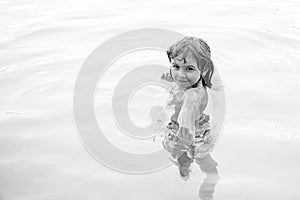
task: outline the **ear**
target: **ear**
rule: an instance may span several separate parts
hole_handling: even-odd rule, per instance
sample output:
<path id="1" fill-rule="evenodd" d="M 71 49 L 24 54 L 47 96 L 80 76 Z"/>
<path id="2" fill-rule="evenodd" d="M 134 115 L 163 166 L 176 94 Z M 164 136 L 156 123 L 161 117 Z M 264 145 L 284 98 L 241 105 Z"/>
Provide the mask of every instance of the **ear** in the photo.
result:
<path id="1" fill-rule="evenodd" d="M 211 81 L 214 70 L 214 66 L 211 60 L 209 60 L 206 65 L 205 65 L 203 70 L 202 73 L 202 77 L 206 85 L 207 85 L 210 89 L 212 85 Z"/>
<path id="2" fill-rule="evenodd" d="M 199 63 L 200 67 L 200 71 L 203 72 L 205 69 L 207 64 L 207 60 L 201 57 Z"/>

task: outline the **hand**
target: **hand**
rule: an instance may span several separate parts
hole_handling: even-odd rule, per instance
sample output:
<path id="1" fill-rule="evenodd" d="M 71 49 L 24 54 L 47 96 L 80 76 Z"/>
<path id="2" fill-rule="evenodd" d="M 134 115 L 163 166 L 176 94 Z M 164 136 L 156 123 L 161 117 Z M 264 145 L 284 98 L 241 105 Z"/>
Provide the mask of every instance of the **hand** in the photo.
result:
<path id="1" fill-rule="evenodd" d="M 187 146 L 191 145 L 193 142 L 194 137 L 193 136 L 189 131 L 188 129 L 184 127 L 180 127 L 178 131 L 178 135 L 179 143 Z"/>
<path id="2" fill-rule="evenodd" d="M 201 144 L 195 147 L 194 152 L 195 157 L 199 158 L 197 159 L 202 159 L 208 155 L 208 153 L 209 153 L 213 150 L 214 146 L 214 144 L 209 144 L 201 143 Z"/>
<path id="3" fill-rule="evenodd" d="M 161 75 L 161 79 L 165 80 L 169 82 L 173 82 L 173 79 L 169 73 L 164 73 Z"/>

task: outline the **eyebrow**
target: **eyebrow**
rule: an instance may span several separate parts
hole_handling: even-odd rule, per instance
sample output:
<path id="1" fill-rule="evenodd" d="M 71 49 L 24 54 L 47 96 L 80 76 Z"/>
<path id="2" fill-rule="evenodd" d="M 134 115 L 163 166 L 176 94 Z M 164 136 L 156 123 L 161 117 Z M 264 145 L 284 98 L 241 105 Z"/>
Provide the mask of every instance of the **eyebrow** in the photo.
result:
<path id="1" fill-rule="evenodd" d="M 188 65 L 185 67 L 197 67 L 193 65 L 192 65 Z M 172 62 L 172 65 L 179 65 L 175 62 Z"/>
<path id="2" fill-rule="evenodd" d="M 193 65 L 187 65 L 187 67 L 196 67 Z"/>
<path id="3" fill-rule="evenodd" d="M 191 67 L 196 68 L 196 66 L 192 65 L 186 65 L 186 67 Z"/>

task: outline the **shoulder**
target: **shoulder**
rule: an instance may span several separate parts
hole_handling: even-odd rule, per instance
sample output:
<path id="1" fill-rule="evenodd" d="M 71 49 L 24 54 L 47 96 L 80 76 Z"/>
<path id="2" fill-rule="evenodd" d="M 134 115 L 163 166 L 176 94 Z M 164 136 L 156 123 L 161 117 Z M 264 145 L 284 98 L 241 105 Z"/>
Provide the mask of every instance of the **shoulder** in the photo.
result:
<path id="1" fill-rule="evenodd" d="M 198 88 L 191 88 L 186 91 L 185 92 L 183 96 L 183 100 L 193 101 L 197 101 L 202 100 L 200 99 L 207 96 L 207 92 L 204 88 L 200 88 L 196 87 Z"/>

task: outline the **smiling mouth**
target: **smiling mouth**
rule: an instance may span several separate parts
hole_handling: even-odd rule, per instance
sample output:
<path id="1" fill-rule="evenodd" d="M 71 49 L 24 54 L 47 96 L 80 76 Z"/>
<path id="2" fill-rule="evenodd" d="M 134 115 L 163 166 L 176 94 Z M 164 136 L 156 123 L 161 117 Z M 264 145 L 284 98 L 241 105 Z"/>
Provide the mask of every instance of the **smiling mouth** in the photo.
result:
<path id="1" fill-rule="evenodd" d="M 183 82 L 187 82 L 189 81 L 178 80 L 177 81 L 181 82 L 185 83 Z"/>

